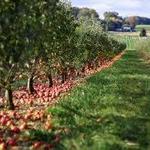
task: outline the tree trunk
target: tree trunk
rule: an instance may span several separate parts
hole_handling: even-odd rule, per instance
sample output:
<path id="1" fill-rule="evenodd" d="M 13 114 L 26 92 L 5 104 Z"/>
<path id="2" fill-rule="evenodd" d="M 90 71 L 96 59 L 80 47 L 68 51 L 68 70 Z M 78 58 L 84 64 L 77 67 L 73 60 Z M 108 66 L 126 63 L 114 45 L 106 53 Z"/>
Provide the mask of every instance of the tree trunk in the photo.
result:
<path id="1" fill-rule="evenodd" d="M 82 73 L 85 73 L 85 66 L 83 66 L 81 70 Z"/>
<path id="2" fill-rule="evenodd" d="M 6 89 L 5 92 L 5 98 L 7 101 L 7 105 L 9 110 L 14 110 L 15 108 L 13 102 L 12 90 L 10 89 Z"/>
<path id="3" fill-rule="evenodd" d="M 80 69 L 79 71 L 78 69 L 77 74 L 77 75 L 75 76 L 80 77 L 81 73 L 80 75 Z"/>
<path id="4" fill-rule="evenodd" d="M 33 75 L 31 75 L 28 77 L 27 88 L 28 92 L 31 94 L 33 94 L 35 91 L 33 86 L 34 80 L 33 79 Z"/>
<path id="5" fill-rule="evenodd" d="M 47 75 L 48 81 L 48 86 L 49 88 L 53 86 L 52 74 L 51 73 Z"/>
<path id="6" fill-rule="evenodd" d="M 63 84 L 67 79 L 67 69 L 65 69 L 67 68 L 63 69 L 61 76 L 62 78 L 61 83 Z"/>
<path id="7" fill-rule="evenodd" d="M 93 65 L 93 69 L 96 70 L 97 70 L 98 66 L 98 62 L 99 61 L 95 60 L 92 65 Z"/>
<path id="8" fill-rule="evenodd" d="M 85 65 L 81 68 L 81 72 L 80 76 L 83 77 L 85 76 L 86 69 L 86 65 Z"/>

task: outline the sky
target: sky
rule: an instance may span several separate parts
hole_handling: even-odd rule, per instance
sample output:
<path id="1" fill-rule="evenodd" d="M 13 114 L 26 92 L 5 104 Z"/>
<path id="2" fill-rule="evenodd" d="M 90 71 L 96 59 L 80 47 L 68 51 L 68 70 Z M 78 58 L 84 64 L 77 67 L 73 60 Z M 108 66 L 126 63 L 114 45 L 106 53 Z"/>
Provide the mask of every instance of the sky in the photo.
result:
<path id="1" fill-rule="evenodd" d="M 106 11 L 115 11 L 119 13 L 119 15 L 124 17 L 131 16 L 136 16 L 149 17 L 150 19 L 150 0 L 71 0 L 72 4 L 72 6 L 83 7 L 93 8 L 94 9 L 99 13 L 101 19 L 102 17 L 103 19 L 103 13 Z"/>

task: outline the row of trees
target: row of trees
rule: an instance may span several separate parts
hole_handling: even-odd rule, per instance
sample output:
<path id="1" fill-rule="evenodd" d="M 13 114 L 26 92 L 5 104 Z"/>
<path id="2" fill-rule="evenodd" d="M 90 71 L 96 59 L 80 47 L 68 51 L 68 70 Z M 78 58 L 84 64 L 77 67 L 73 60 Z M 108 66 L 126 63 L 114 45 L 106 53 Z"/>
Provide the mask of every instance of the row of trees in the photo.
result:
<path id="1" fill-rule="evenodd" d="M 67 73 L 70 68 L 76 68 L 79 72 L 82 68 L 89 63 L 97 64 L 100 56 L 103 52 L 103 54 L 110 53 L 111 56 L 116 54 L 125 49 L 125 45 L 114 40 L 110 38 L 104 33 L 103 34 L 99 24 L 96 20 L 92 20 L 77 22 L 72 15 L 72 11 L 71 7 L 69 3 L 65 1 L 53 0 L 38 0 L 40 1 L 32 0 L 33 1 L 25 0 L 20 0 L 16 1 L 0 1 L 0 87 L 5 90 L 5 99 L 7 100 L 9 109 L 14 109 L 13 99 L 12 92 L 12 87 L 16 81 L 21 79 L 23 75 L 27 80 L 27 88 L 30 94 L 35 93 L 33 84 L 35 76 L 41 72 L 44 72 L 48 80 L 49 87 L 53 87 L 53 82 L 52 77 L 54 72 L 62 76 L 62 83 L 64 83 L 67 77 Z"/>

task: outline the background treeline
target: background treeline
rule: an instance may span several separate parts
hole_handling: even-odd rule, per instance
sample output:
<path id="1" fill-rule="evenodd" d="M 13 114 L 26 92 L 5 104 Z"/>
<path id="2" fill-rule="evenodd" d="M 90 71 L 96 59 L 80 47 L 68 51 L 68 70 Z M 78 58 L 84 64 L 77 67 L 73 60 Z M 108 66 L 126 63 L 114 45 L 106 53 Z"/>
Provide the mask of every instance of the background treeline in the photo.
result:
<path id="1" fill-rule="evenodd" d="M 128 26 L 128 25 L 132 27 L 134 29 L 136 25 L 150 25 L 150 18 L 143 17 L 137 16 L 131 16 L 123 18 L 124 17 L 120 16 L 118 12 L 106 12 L 102 15 L 104 15 L 104 19 L 100 19 L 100 18 L 97 12 L 95 11 L 97 10 L 87 8 L 83 8 L 73 7 L 72 10 L 73 10 L 73 14 L 75 17 L 75 18 L 79 20 L 79 19 L 84 18 L 93 18 L 99 21 L 103 26 L 104 30 L 106 30 L 115 31 L 115 30 L 123 27 L 124 26 Z"/>
<path id="2" fill-rule="evenodd" d="M 64 83 L 68 78 L 69 73 L 72 69 L 77 72 L 77 76 L 84 72 L 87 66 L 96 68 L 102 65 L 98 62 L 105 60 L 110 59 L 126 48 L 126 45 L 115 40 L 109 37 L 106 33 L 102 32 L 102 27 L 98 20 L 90 18 L 86 20 L 81 20 L 77 22 L 75 18 L 72 14 L 72 9 L 70 3 L 60 0 L 40 0 L 38 1 L 34 0 L 30 1 L 26 0 L 22 0 L 18 1 L 0 1 L 0 88 L 5 90 L 5 97 L 9 109 L 14 109 L 13 98 L 12 92 L 17 81 L 26 80 L 27 84 L 27 89 L 30 94 L 34 94 L 34 79 L 42 74 L 43 83 L 46 79 L 49 87 L 53 87 L 53 79 L 56 75 L 61 79 L 61 83 Z M 91 12 L 93 17 L 98 17 L 95 11 Z"/>

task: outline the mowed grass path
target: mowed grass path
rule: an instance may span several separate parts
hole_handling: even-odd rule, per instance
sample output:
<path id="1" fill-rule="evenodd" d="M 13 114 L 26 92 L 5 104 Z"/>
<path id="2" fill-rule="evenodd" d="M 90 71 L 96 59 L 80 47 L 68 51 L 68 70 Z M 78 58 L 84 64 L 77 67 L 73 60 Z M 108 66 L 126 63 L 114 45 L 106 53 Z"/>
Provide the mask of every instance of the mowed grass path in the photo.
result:
<path id="1" fill-rule="evenodd" d="M 58 147 L 58 149 L 101 150 L 150 150 L 150 65 L 140 58 L 138 51 L 134 50 L 128 50 L 122 58 L 122 59 L 116 62 L 112 67 L 102 71 L 87 79 L 85 83 L 81 84 L 72 91 L 69 96 L 67 96 L 54 108 L 50 108 L 49 110 L 53 115 L 54 121 L 57 126 L 65 127 L 65 131 L 61 135 L 61 143 Z"/>

